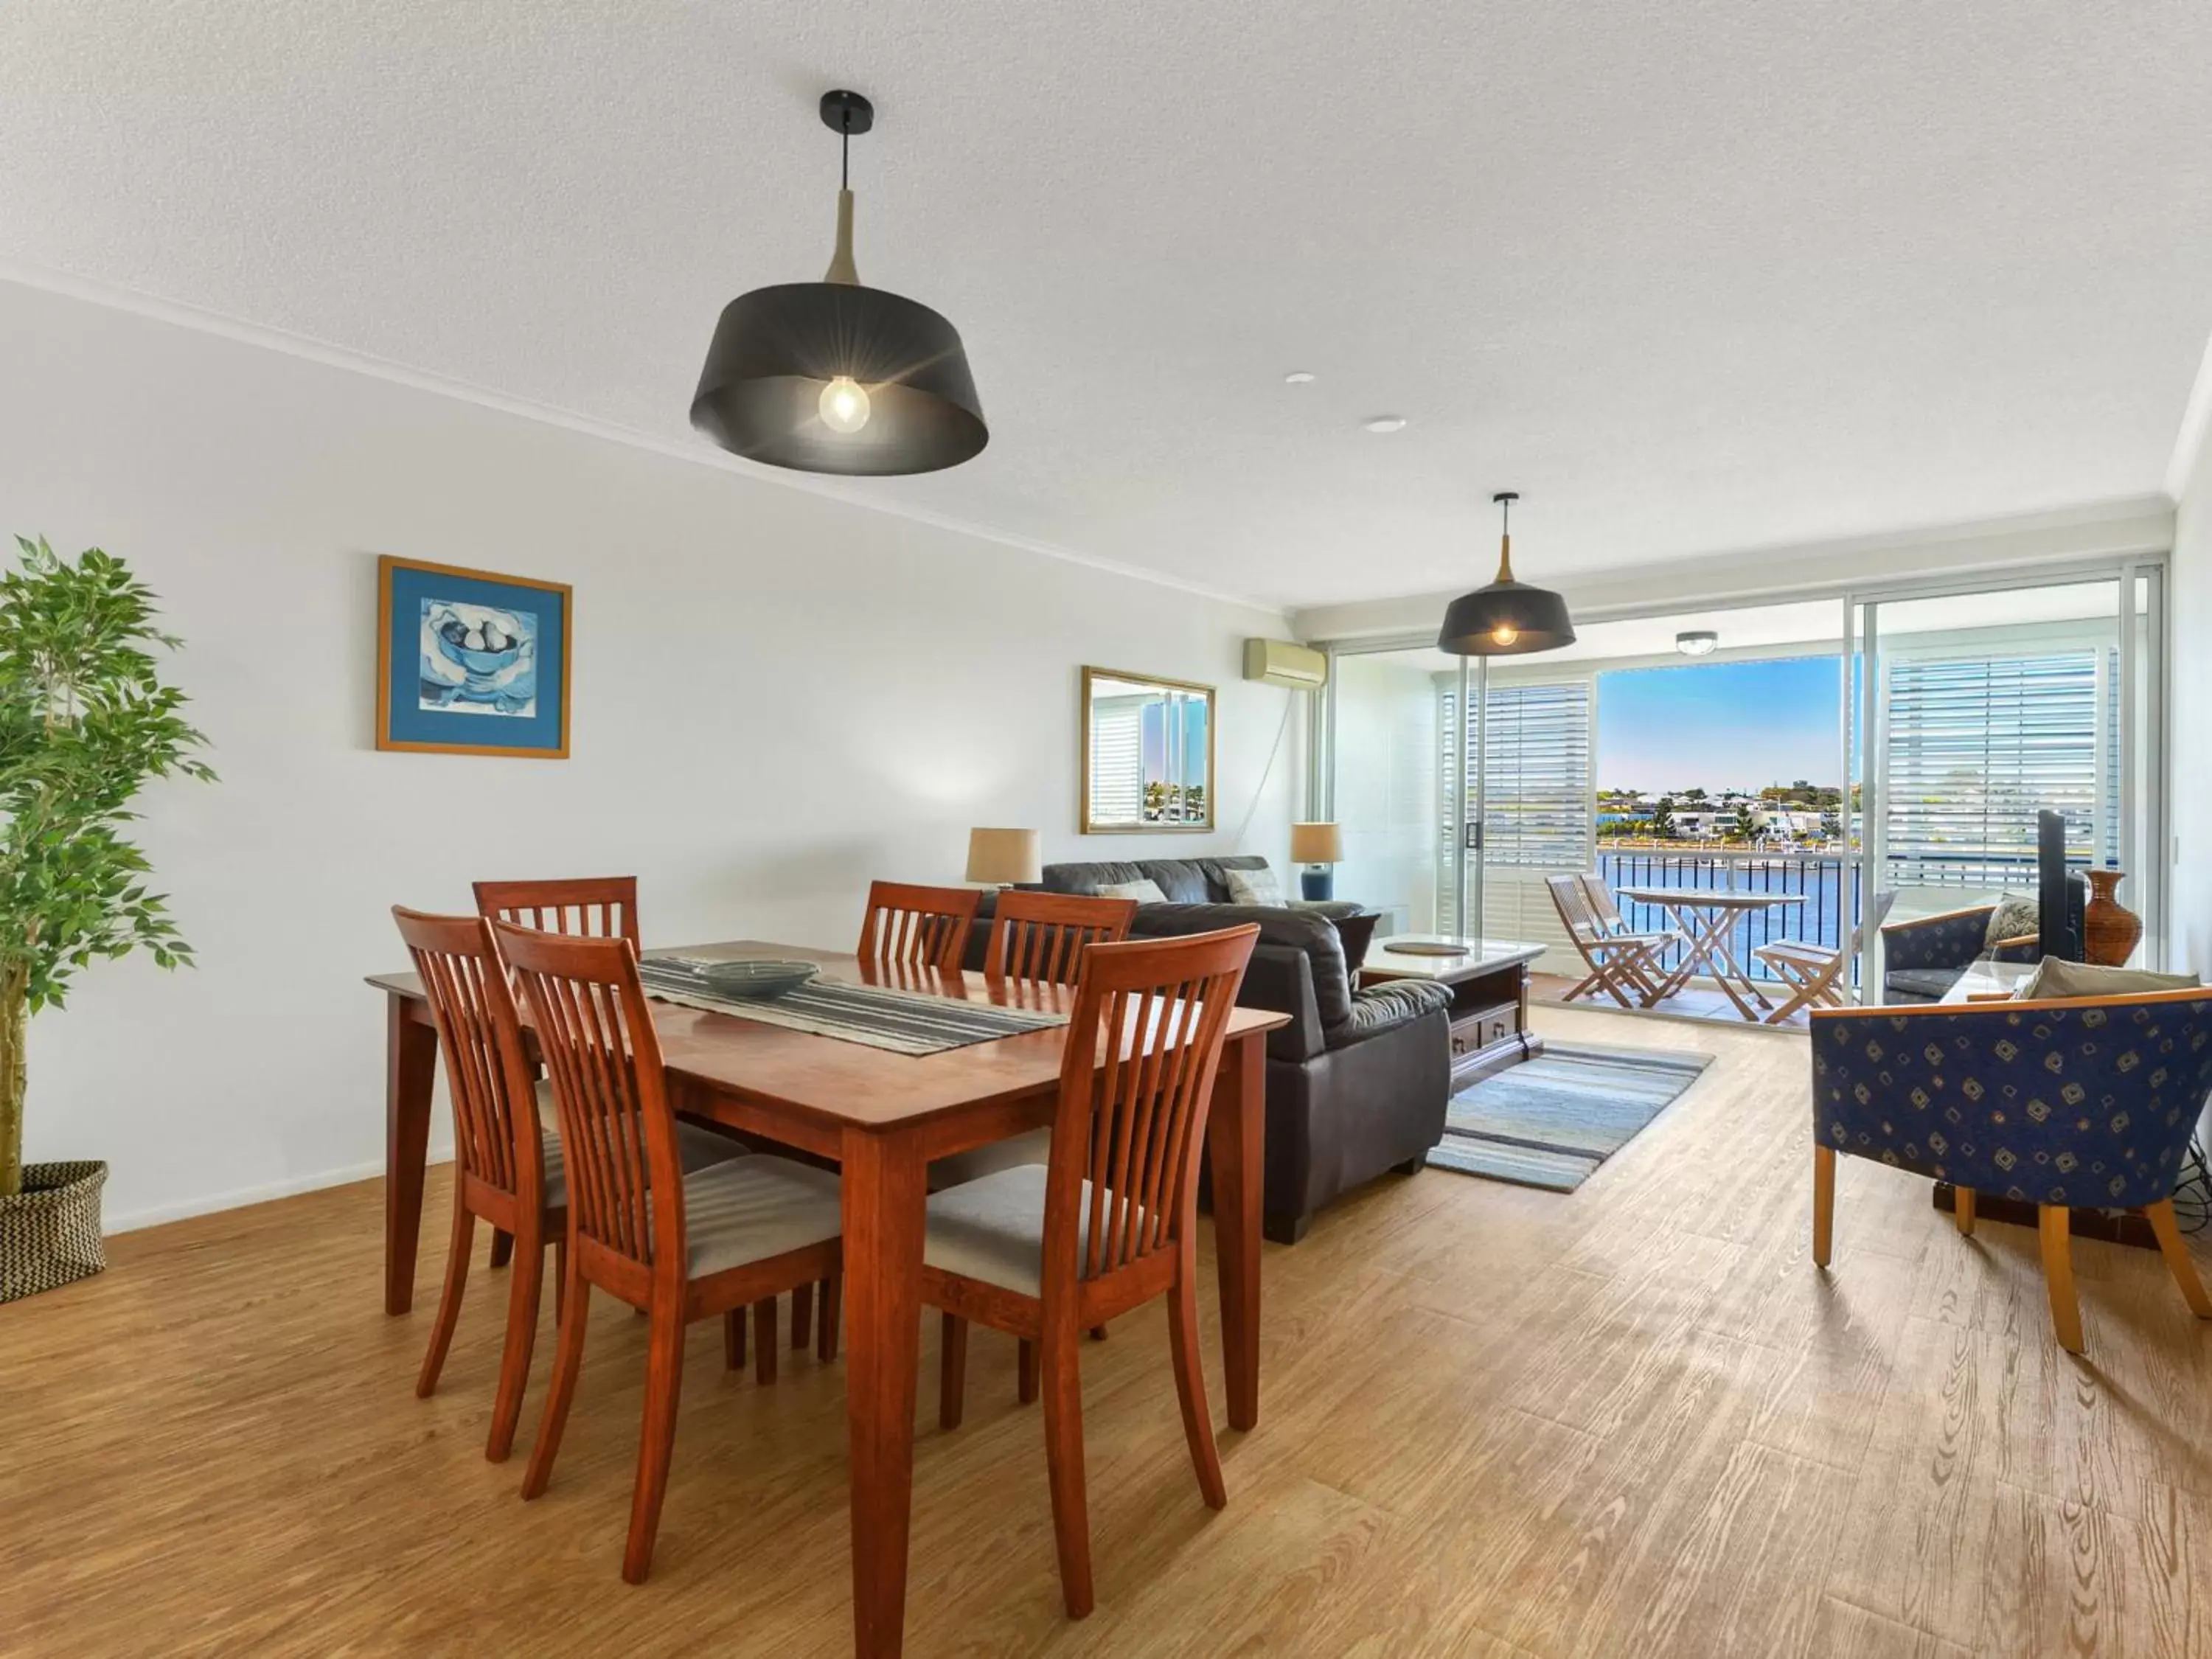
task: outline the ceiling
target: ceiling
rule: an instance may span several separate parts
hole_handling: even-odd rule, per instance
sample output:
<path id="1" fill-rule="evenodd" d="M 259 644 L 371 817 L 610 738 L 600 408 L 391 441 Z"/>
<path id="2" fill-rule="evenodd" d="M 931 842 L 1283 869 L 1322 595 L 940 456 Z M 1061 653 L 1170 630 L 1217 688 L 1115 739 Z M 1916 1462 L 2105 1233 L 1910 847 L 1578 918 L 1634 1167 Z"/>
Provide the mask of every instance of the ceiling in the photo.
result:
<path id="1" fill-rule="evenodd" d="M 1524 580 L 2033 512 L 2158 491 L 2212 321 L 2212 8 L 2191 0 L 1820 0 L 1772 6 L 1585 0 L 1566 4 L 1029 4 L 1015 0 L 787 6 L 740 0 L 289 5 L 241 0 L 18 0 L 0 15 L 0 262 L 210 312 L 678 445 L 714 316 L 741 289 L 817 276 L 829 254 L 837 155 L 812 106 L 836 83 L 876 100 L 878 131 L 854 146 L 860 276 L 943 310 L 964 332 L 994 437 L 975 463 L 918 479 L 837 481 L 835 491 L 1272 604 L 1307 605 L 1473 585 L 1494 558 L 1493 489 L 1522 489 L 1515 549 Z M 1387 437 L 1359 427 L 1382 412 L 1411 422 Z"/>

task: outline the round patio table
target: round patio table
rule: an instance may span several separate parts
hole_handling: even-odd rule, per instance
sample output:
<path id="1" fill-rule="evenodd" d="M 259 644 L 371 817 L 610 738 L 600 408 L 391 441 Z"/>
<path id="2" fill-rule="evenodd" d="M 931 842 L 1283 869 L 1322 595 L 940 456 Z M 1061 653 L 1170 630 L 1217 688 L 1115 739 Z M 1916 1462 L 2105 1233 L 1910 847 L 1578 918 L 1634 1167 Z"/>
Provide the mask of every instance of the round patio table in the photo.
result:
<path id="1" fill-rule="evenodd" d="M 1737 921 L 1742 915 L 1767 908 L 1804 907 L 1807 895 L 1727 889 L 1697 889 L 1662 886 L 1626 886 L 1617 890 L 1621 896 L 1665 909 L 1688 943 L 1683 961 L 1644 1001 L 1647 1008 L 1681 989 L 1702 967 L 1718 985 L 1745 1020 L 1757 1023 L 1761 1011 L 1773 1008 L 1734 953 L 1731 939 Z"/>

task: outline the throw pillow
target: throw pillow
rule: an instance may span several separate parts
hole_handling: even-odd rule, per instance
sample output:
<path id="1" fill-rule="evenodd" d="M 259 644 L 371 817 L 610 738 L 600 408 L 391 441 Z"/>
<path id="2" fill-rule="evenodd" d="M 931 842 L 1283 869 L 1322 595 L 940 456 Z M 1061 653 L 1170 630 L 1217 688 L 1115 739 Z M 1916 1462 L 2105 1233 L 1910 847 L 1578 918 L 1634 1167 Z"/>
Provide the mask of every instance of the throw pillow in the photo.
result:
<path id="1" fill-rule="evenodd" d="M 1231 868 L 1223 872 L 1232 903 L 1249 906 L 1283 907 L 1285 901 L 1275 873 L 1270 866 L 1263 866 L 1256 869 Z"/>
<path id="2" fill-rule="evenodd" d="M 1992 948 L 2005 940 L 2024 937 L 2032 939 L 2038 934 L 2039 925 L 2039 904 L 2037 897 L 2002 895 L 1994 907 L 1986 927 L 1984 945 Z"/>
<path id="3" fill-rule="evenodd" d="M 1164 903 L 1167 902 L 1165 894 L 1157 883 L 1148 878 L 1128 882 L 1103 884 L 1095 889 L 1097 896 L 1115 898 L 1136 900 L 1141 903 Z"/>
<path id="4" fill-rule="evenodd" d="M 2081 963 L 2046 957 L 2014 994 L 2018 1000 L 2061 1000 L 2127 995 L 2197 988 L 2201 982 L 2195 974 L 2171 974 Z"/>

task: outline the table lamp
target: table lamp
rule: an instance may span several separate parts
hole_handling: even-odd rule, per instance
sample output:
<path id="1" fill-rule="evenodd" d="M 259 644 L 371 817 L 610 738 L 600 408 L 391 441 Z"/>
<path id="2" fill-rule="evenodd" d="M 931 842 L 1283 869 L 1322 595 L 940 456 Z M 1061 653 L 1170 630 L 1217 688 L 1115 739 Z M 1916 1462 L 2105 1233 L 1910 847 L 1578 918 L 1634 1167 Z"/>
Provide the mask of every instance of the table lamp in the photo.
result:
<path id="1" fill-rule="evenodd" d="M 971 828 L 965 877 L 968 883 L 1004 887 L 1024 883 L 1036 883 L 1042 879 L 1040 833 L 1033 829 L 989 827 Z"/>
<path id="2" fill-rule="evenodd" d="M 1300 877 L 1303 896 L 1310 902 L 1333 898 L 1334 879 L 1333 866 L 1342 860 L 1342 842 L 1340 827 L 1336 823 L 1294 823 L 1291 827 L 1291 854 L 1292 861 L 1308 866 Z"/>

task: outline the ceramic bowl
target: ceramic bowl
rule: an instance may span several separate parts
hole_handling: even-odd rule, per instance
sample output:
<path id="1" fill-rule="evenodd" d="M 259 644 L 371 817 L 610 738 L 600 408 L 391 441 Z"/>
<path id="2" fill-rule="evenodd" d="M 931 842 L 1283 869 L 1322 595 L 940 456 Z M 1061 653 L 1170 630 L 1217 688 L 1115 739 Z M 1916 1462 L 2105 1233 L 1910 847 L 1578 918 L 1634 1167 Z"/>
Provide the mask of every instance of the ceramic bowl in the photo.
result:
<path id="1" fill-rule="evenodd" d="M 707 963 L 699 969 L 700 979 L 716 994 L 749 1000 L 766 1000 L 783 995 L 815 978 L 818 971 L 817 963 L 792 960 L 745 959 Z"/>

